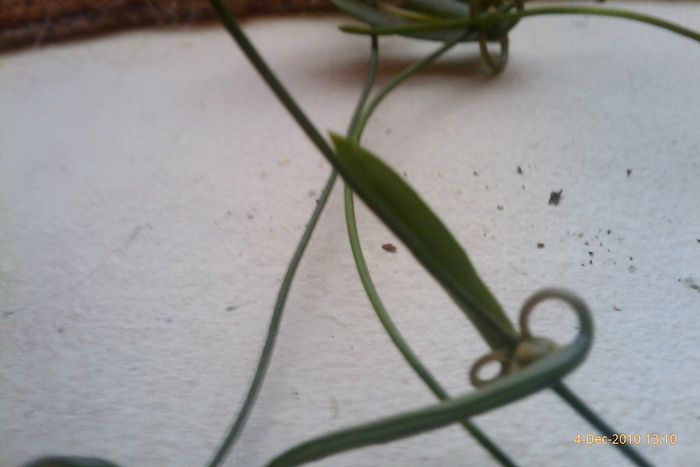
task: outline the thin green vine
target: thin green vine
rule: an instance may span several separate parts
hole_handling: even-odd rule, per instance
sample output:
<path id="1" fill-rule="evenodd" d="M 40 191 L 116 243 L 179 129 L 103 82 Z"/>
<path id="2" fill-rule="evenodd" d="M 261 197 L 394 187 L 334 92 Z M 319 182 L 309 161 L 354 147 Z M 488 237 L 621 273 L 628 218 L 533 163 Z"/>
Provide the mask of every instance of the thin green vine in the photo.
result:
<path id="1" fill-rule="evenodd" d="M 209 0 L 221 21 L 250 61 L 310 139 L 333 166 L 317 204 L 290 262 L 278 294 L 265 342 L 255 374 L 242 407 L 228 434 L 208 465 L 214 467 L 221 464 L 240 435 L 251 412 L 269 366 L 287 298 L 302 257 L 339 173 L 345 181 L 345 212 L 349 239 L 361 281 L 380 321 L 404 358 L 441 402 L 431 406 L 325 435 L 296 446 L 275 458 L 269 465 L 278 467 L 297 465 L 368 445 L 387 442 L 460 422 L 503 466 L 516 464 L 467 418 L 502 406 L 549 387 L 603 434 L 614 433 L 613 429 L 561 382 L 562 378 L 582 362 L 591 346 L 593 326 L 589 311 L 581 299 L 567 291 L 546 289 L 535 294 L 522 306 L 519 332 L 515 329 L 488 288 L 483 284 L 465 253 L 441 221 L 406 182 L 376 156 L 360 146 L 361 135 L 375 109 L 392 90 L 459 42 L 478 41 L 482 57 L 493 70 L 499 71 L 505 66 L 508 52 L 508 33 L 522 18 L 546 15 L 588 15 L 614 17 L 653 25 L 700 42 L 700 34 L 681 26 L 643 14 L 616 9 L 556 6 L 525 9 L 521 0 L 441 1 L 413 0 L 401 5 L 378 1 L 330 0 L 340 8 L 370 25 L 340 27 L 344 32 L 371 35 L 371 54 L 366 81 L 345 137 L 330 134 L 335 150 L 314 126 L 257 52 L 222 0 Z M 476 361 L 470 376 L 478 390 L 452 399 L 414 353 L 399 331 L 381 301 L 363 255 L 355 218 L 353 192 L 358 195 L 406 245 L 418 260 L 438 281 L 472 322 L 493 351 Z M 378 35 L 398 34 L 443 41 L 436 51 L 411 65 L 395 76 L 369 99 L 378 63 Z M 571 306 L 579 318 L 580 332 L 571 344 L 559 348 L 547 339 L 529 335 L 528 318 L 537 304 L 550 299 L 562 300 Z M 51 457 L 38 460 L 26 465 L 111 466 L 115 464 L 97 458 Z M 503 371 L 494 378 L 485 382 L 478 376 L 483 363 L 498 361 Z M 627 444 L 617 444 L 623 453 L 638 466 L 651 465 Z M 498 59 L 492 58 L 485 43 L 499 41 L 502 53 Z"/>
<path id="2" fill-rule="evenodd" d="M 521 316 L 545 299 L 561 299 L 573 308 L 578 316 L 580 325 L 579 333 L 573 342 L 509 376 L 495 381 L 477 391 L 418 410 L 372 422 L 319 437 L 299 445 L 285 452 L 269 463 L 268 467 L 289 467 L 324 458 L 341 452 L 360 447 L 384 443 L 443 427 L 496 408 L 527 396 L 558 382 L 582 362 L 591 346 L 593 335 L 593 323 L 587 307 L 578 297 L 560 289 L 544 289 L 534 295 L 524 304 Z"/>
<path id="3" fill-rule="evenodd" d="M 431 411 L 434 407 L 387 420 L 365 425 L 339 433 L 326 436 L 306 443 L 289 451 L 273 461 L 270 465 L 294 465 L 334 454 L 344 450 L 368 444 L 387 441 L 419 432 L 425 429 L 433 429 L 446 421 L 447 415 L 440 415 L 436 419 L 428 416 L 424 426 L 418 420 L 425 419 L 427 411 Z M 347 180 L 348 176 L 358 172 L 358 167 L 343 165 L 352 161 L 347 157 L 364 158 L 366 162 L 362 169 L 378 169 L 380 174 L 385 168 L 381 165 L 376 165 L 378 160 L 357 146 L 362 131 L 376 105 L 397 85 L 413 73 L 464 38 L 466 34 L 454 39 L 426 60 L 416 64 L 397 77 L 380 91 L 378 98 L 373 99 L 365 112 L 360 112 L 361 104 L 357 107 L 353 121 L 348 132 L 348 141 L 336 136 L 332 136 L 338 152 L 336 156 L 341 155 L 340 161 L 332 156 L 328 158 Z M 357 265 L 363 284 L 378 315 L 388 332 L 404 356 L 411 365 L 441 399 L 447 399 L 446 395 L 412 352 L 397 330 L 383 306 L 369 275 L 361 250 L 352 206 L 352 192 L 346 184 L 345 196 L 346 204 L 346 215 L 350 239 Z M 535 371 L 531 376 L 539 384 L 538 389 L 547 386 L 551 387 L 596 426 L 603 430 L 609 430 L 608 426 L 591 411 L 570 391 L 560 381 L 563 371 L 569 371 L 577 364 L 573 361 L 578 358 L 582 359 L 585 351 L 569 356 L 571 360 L 567 362 L 559 362 L 561 366 L 555 364 L 556 359 L 551 354 L 541 361 L 545 363 L 520 370 L 513 376 L 507 377 L 506 392 L 517 386 L 519 389 L 513 398 L 522 397 L 527 394 L 524 389 L 527 385 L 525 381 L 514 382 L 520 377 L 526 378 L 532 368 L 539 366 L 539 371 Z M 434 275 L 439 268 L 440 264 L 426 264 L 425 255 L 421 258 L 420 248 L 416 248 L 416 244 L 410 245 L 411 235 L 406 235 L 401 230 L 400 222 L 392 224 L 397 219 L 391 219 L 392 215 L 401 214 L 401 210 L 392 212 L 391 205 L 382 207 L 381 202 L 377 204 L 372 198 L 376 193 L 372 194 L 370 189 L 370 196 L 365 190 L 364 197 L 368 203 L 404 240 L 408 239 L 409 246 L 416 255 L 428 268 Z M 462 297 L 456 296 L 457 300 L 476 311 L 476 319 L 468 313 L 469 318 L 479 327 L 478 319 L 482 317 L 480 307 L 483 303 L 474 303 L 470 296 Z M 487 398 L 486 402 L 480 399 L 478 407 L 487 407 L 493 408 L 505 403 L 507 398 Z M 492 317 L 486 314 L 488 326 L 498 334 L 505 336 L 509 332 L 494 322 L 488 323 Z M 627 455 L 639 465 L 647 465 L 646 461 L 633 451 L 628 449 Z M 498 339 L 490 338 L 488 329 L 481 329 L 483 335 L 493 346 L 498 347 L 499 343 Z M 517 344 L 509 338 L 500 342 L 512 351 Z M 477 406 L 469 404 L 475 401 L 460 400 L 462 410 L 468 408 L 472 409 Z M 584 311 L 580 311 L 578 304 L 573 304 L 583 322 L 585 321 L 585 306 L 581 305 Z M 454 293 L 454 289 L 449 286 L 449 278 L 441 277 L 437 274 L 439 279 L 448 279 L 441 282 L 448 290 Z M 376 36 L 373 35 L 372 41 L 373 47 L 372 62 L 376 61 Z M 546 382 L 544 376 L 547 371 L 556 376 Z M 485 54 L 484 37 L 482 34 L 481 43 L 481 52 Z M 574 299 L 567 295 L 562 295 L 564 299 L 574 303 Z M 483 389 L 477 392 L 477 396 L 487 394 L 487 390 Z M 494 384 L 500 384 L 501 380 L 490 384 L 488 389 L 495 388 Z M 390 181 L 386 177 L 391 174 L 382 174 L 383 182 Z M 592 325 L 587 328 L 583 323 L 582 328 L 588 329 L 592 337 Z M 520 17 L 515 18 L 511 16 L 510 20 L 517 19 L 525 16 L 520 10 Z M 503 43 L 503 52 L 507 52 L 507 42 Z M 412 193 L 399 190 L 401 196 Z M 484 28 L 490 25 L 484 23 L 477 26 Z M 499 67 L 505 63 L 503 56 Z M 499 453 L 498 448 L 493 445 L 495 452 Z M 362 102 L 366 97 L 366 93 L 363 93 Z M 368 84 L 373 75 L 372 70 Z M 494 64 L 490 63 L 493 68 L 497 68 Z M 312 141 L 316 139 L 310 134 Z M 455 401 L 442 402 L 448 404 Z M 458 417 L 451 422 L 460 420 Z M 497 404 L 491 407 L 489 403 Z M 454 413 L 455 407 L 450 407 Z M 559 356 L 565 352 L 558 352 Z M 487 448 L 490 443 L 487 439 Z M 548 368 L 546 364 L 553 365 Z M 326 156 L 331 156 L 323 151 Z M 289 109 L 294 114 L 293 109 Z M 465 424 L 470 431 L 470 427 Z"/>
<path id="4" fill-rule="evenodd" d="M 362 284 L 377 316 L 396 347 L 410 366 L 436 396 L 440 400 L 449 400 L 450 396 L 418 358 L 397 328 L 383 304 L 372 279 L 363 254 L 356 222 L 352 189 L 346 184 L 344 188 L 344 198 L 347 229 L 351 248 Z M 358 107 L 357 111 L 348 130 L 348 138 L 359 143 L 362 132 L 373 111 L 387 94 L 402 82 L 446 52 L 459 41 L 459 37 L 453 41 L 446 43 L 435 52 L 427 57 L 413 64 L 393 78 L 378 91 L 367 106 Z M 516 466 L 515 462 L 511 459 L 473 423 L 467 420 L 462 420 L 463 427 L 489 452 L 504 466 Z M 378 57 L 378 43 L 377 38 L 373 36 L 371 44 L 371 56 L 368 83 L 373 79 Z M 367 96 L 363 91 L 362 103 L 366 100 Z"/>
<path id="5" fill-rule="evenodd" d="M 340 26 L 341 30 L 348 33 L 379 36 L 445 30 L 468 27 L 490 28 L 505 22 L 514 21 L 529 17 L 548 15 L 578 15 L 599 16 L 630 20 L 656 26 L 696 41 L 700 42 L 700 33 L 676 24 L 644 14 L 624 10 L 588 7 L 571 7 L 559 6 L 557 7 L 536 7 L 509 13 L 501 13 L 485 14 L 478 17 L 469 17 L 449 19 L 441 19 L 404 25 L 379 27 L 353 26 Z"/>

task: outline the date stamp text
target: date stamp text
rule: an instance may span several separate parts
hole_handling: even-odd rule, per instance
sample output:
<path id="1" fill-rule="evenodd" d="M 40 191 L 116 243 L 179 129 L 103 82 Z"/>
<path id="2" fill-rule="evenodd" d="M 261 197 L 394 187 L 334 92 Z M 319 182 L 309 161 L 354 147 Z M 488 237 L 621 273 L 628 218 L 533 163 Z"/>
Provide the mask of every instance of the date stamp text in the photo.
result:
<path id="1" fill-rule="evenodd" d="M 637 433 L 615 433 L 608 435 L 596 435 L 588 433 L 586 434 L 576 434 L 572 441 L 578 445 L 606 445 L 610 444 L 614 445 L 619 444 L 642 445 L 676 445 L 679 439 L 675 433 L 649 433 L 645 434 Z"/>

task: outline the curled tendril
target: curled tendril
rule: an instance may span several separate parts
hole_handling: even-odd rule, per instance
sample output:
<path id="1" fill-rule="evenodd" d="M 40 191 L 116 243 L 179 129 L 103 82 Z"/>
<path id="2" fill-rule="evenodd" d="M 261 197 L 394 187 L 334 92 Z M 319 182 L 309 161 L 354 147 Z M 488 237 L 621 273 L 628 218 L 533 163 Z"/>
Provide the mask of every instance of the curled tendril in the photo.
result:
<path id="1" fill-rule="evenodd" d="M 474 0 L 468 1 L 446 0 L 414 0 L 398 1 L 340 0 L 329 0 L 337 7 L 344 12 L 369 25 L 372 29 L 379 28 L 423 27 L 437 22 L 453 20 L 457 18 L 472 18 L 472 11 L 477 13 L 477 24 L 462 25 L 427 31 L 408 31 L 403 35 L 414 38 L 446 42 L 460 35 L 460 42 L 478 42 L 482 40 L 482 30 L 486 32 L 485 40 L 491 42 L 499 42 L 518 21 L 517 19 L 507 19 L 486 25 L 482 21 L 496 14 L 505 14 L 516 8 L 519 12 L 522 7 L 522 0 Z"/>
<path id="2" fill-rule="evenodd" d="M 529 323 L 529 318 L 536 305 L 548 299 L 558 299 L 564 301 L 572 307 L 579 318 L 580 328 L 579 336 L 583 333 L 592 333 L 592 324 L 589 313 L 582 301 L 573 294 L 563 289 L 543 289 L 528 299 L 521 310 L 519 321 L 521 330 L 520 339 L 513 351 L 499 349 L 484 355 L 475 362 L 470 372 L 470 381 L 474 387 L 479 388 L 511 375 L 557 351 L 559 347 L 554 341 L 543 337 L 536 337 L 531 334 Z M 500 364 L 500 372 L 494 377 L 490 379 L 483 379 L 480 375 L 481 370 L 494 361 Z"/>
<path id="3" fill-rule="evenodd" d="M 517 362 L 518 369 L 488 382 L 477 391 L 417 410 L 350 428 L 316 438 L 294 447 L 270 462 L 269 467 L 293 466 L 320 459 L 349 450 L 371 445 L 389 442 L 447 426 L 513 402 L 546 388 L 561 384 L 560 380 L 582 362 L 590 348 L 593 337 L 593 322 L 588 308 L 580 298 L 572 293 L 561 289 L 548 288 L 538 292 L 526 301 L 521 313 L 522 343 L 531 342 L 532 338 L 529 334 L 527 319 L 534 306 L 545 300 L 556 299 L 564 301 L 572 307 L 579 317 L 580 327 L 578 335 L 568 345 L 551 350 L 527 363 Z"/>
<path id="4" fill-rule="evenodd" d="M 463 421 L 467 418 L 496 408 L 549 387 L 601 432 L 608 434 L 615 432 L 561 382 L 562 378 L 576 367 L 585 357 L 591 345 L 593 330 L 592 321 L 584 303 L 576 296 L 558 289 L 547 289 L 536 294 L 527 301 L 521 313 L 521 339 L 516 334 L 499 336 L 507 348 L 504 358 L 500 353 L 494 359 L 510 367 L 506 373 L 491 380 L 476 392 L 421 409 L 316 438 L 291 449 L 274 459 L 269 465 L 274 466 L 297 465 L 363 446 L 388 442 Z M 500 39 L 523 17 L 538 14 L 596 14 L 606 16 L 622 16 L 618 11 L 599 12 L 588 9 L 541 9 L 537 11 L 519 11 L 511 15 L 504 15 L 500 9 L 495 13 L 451 22 L 429 21 L 418 28 L 401 30 L 401 26 L 364 30 L 355 28 L 354 32 L 367 33 L 373 36 L 373 44 L 378 34 L 438 32 L 436 28 L 445 27 L 452 29 L 444 47 L 448 48 L 451 42 Z M 257 53 L 221 0 L 210 0 L 232 36 L 277 96 L 319 149 L 345 178 L 357 175 L 340 162 L 346 162 L 336 154 L 308 119 Z M 537 303 L 552 298 L 566 301 L 577 313 L 581 322 L 579 335 L 568 345 L 558 348 L 549 340 L 532 336 L 527 323 L 527 318 Z M 371 162 L 379 160 L 358 145 L 335 136 L 334 142 L 339 153 L 345 150 L 345 155 L 362 156 L 362 160 Z M 665 22 L 638 15 L 628 14 L 627 18 L 658 25 L 695 39 L 700 38 L 698 34 Z M 627 445 L 615 445 L 639 466 L 649 464 Z M 479 313 L 480 323 L 499 324 L 486 319 L 490 316 Z M 359 118 L 362 127 L 373 107 L 369 105 L 366 113 Z M 347 0 L 331 0 L 337 4 L 361 4 Z M 504 334 L 503 326 L 495 325 L 493 333 Z M 478 303 L 460 295 L 470 306 Z M 405 238 L 416 240 L 414 231 Z M 449 290 L 462 290 L 455 286 L 450 288 L 443 284 Z M 394 173 L 382 168 L 381 174 Z M 380 216 L 386 223 L 390 215 Z M 445 281 L 451 286 L 454 276 Z M 433 274 L 437 268 L 431 262 Z M 496 7 L 496 0 L 490 6 Z"/>
<path id="5" fill-rule="evenodd" d="M 503 70 L 507 64 L 509 48 L 509 43 L 508 32 L 518 21 L 513 22 L 502 22 L 491 28 L 496 32 L 489 35 L 490 29 L 484 26 L 479 26 L 479 41 L 480 53 L 486 64 L 495 72 L 499 72 Z M 524 4 L 522 0 L 517 0 L 509 5 L 499 0 L 491 1 L 483 1 L 475 0 L 470 3 L 469 14 L 470 18 L 476 20 L 480 17 L 491 15 L 503 11 L 507 11 L 513 7 L 520 11 L 524 11 Z M 495 36 L 500 44 L 500 52 L 498 58 L 494 58 L 489 50 L 487 45 L 489 38 Z"/>
<path id="6" fill-rule="evenodd" d="M 449 41 L 458 34 L 461 41 L 478 41 L 481 55 L 487 65 L 495 72 L 503 70 L 507 64 L 509 46 L 508 31 L 517 24 L 518 20 L 505 20 L 486 25 L 486 20 L 494 15 L 507 13 L 514 9 L 519 12 L 524 10 L 523 0 L 470 0 L 465 4 L 456 1 L 444 0 L 437 2 L 418 1 L 394 2 L 379 1 L 375 3 L 349 0 L 332 0 L 332 2 L 342 10 L 374 27 L 423 25 L 442 20 L 465 16 L 470 18 L 476 23 L 459 28 L 448 28 L 442 31 L 432 31 L 425 33 L 407 33 L 408 36 L 433 40 Z M 500 51 L 497 57 L 493 56 L 488 47 L 488 42 L 496 42 L 500 44 Z"/>

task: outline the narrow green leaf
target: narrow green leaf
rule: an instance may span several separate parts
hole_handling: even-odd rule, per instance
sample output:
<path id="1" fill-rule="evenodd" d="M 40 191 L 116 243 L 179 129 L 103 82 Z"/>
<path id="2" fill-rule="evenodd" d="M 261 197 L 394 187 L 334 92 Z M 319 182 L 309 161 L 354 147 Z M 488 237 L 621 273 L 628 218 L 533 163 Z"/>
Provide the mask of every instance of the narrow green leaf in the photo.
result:
<path id="1" fill-rule="evenodd" d="M 497 301 L 479 277 L 464 251 L 442 222 L 410 186 L 388 166 L 377 157 L 358 145 L 336 134 L 330 134 L 337 153 L 332 162 L 355 191 L 363 200 L 407 246 L 418 260 L 447 291 L 469 318 L 492 348 L 511 348 L 517 337 L 516 332 Z"/>
<path id="2" fill-rule="evenodd" d="M 420 24 L 405 18 L 395 16 L 380 10 L 364 2 L 356 0 L 330 0 L 336 7 L 345 13 L 374 27 L 384 28 L 403 27 L 410 27 L 416 24 Z M 453 39 L 458 35 L 464 34 L 464 27 L 448 29 L 416 32 L 407 32 L 406 36 L 422 39 L 447 42 Z M 466 42 L 478 41 L 479 33 L 477 29 L 471 34 L 465 36 L 462 40 Z M 453 16 L 443 11 L 444 16 Z M 449 10 L 450 14 L 455 11 Z M 437 5 L 445 8 L 443 5 Z"/>

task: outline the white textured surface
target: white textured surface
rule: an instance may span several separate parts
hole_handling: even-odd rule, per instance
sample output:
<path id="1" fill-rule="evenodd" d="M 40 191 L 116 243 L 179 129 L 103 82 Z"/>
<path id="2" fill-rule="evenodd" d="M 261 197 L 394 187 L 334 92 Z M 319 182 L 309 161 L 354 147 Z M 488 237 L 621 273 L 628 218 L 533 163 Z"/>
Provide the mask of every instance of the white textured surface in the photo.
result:
<path id="1" fill-rule="evenodd" d="M 247 390 L 281 278 L 329 169 L 220 28 L 191 31 L 127 34 L 0 57 L 1 269 L 0 465 L 13 466 L 43 453 L 97 455 L 128 466 L 202 466 L 221 440 Z M 700 48 L 689 40 L 645 26 L 611 19 L 563 17 L 523 21 L 511 35 L 511 60 L 505 73 L 494 78 L 480 63 L 475 46 L 463 46 L 398 90 L 378 111 L 365 135 L 365 144 L 403 172 L 464 245 L 483 277 L 514 318 L 523 299 L 540 287 L 556 284 L 579 292 L 593 309 L 598 334 L 592 351 L 584 365 L 565 381 L 622 433 L 677 433 L 677 446 L 640 446 L 640 451 L 660 465 L 692 465 L 700 455 L 700 374 L 697 357 L 700 329 L 700 267 Z M 381 329 L 359 285 L 346 238 L 340 190 L 336 189 L 297 276 L 265 388 L 229 465 L 258 466 L 293 444 L 323 432 L 431 403 L 434 398 L 405 365 Z M 486 349 L 463 317 L 403 247 L 360 205 L 357 212 L 366 255 L 386 305 L 421 357 L 454 395 L 467 390 L 466 369 Z M 361 86 L 367 53 L 367 40 L 337 33 L 340 18 L 248 22 L 246 31 L 321 129 L 344 130 Z M 594 431 L 549 391 L 475 420 L 522 465 L 619 465 L 625 461 L 610 447 L 573 445 L 574 434 Z M 488 455 L 457 427 L 336 457 L 317 465 L 492 465 Z M 382 40 L 382 81 L 435 45 L 398 39 Z M 626 4 L 630 7 L 700 29 L 700 7 L 692 4 Z M 552 336 L 573 335 L 573 321 L 562 311 L 548 319 L 543 311 L 539 331 Z M 564 189 L 559 207 L 548 206 L 549 192 Z M 398 243 L 396 255 L 379 248 L 385 242 Z"/>

